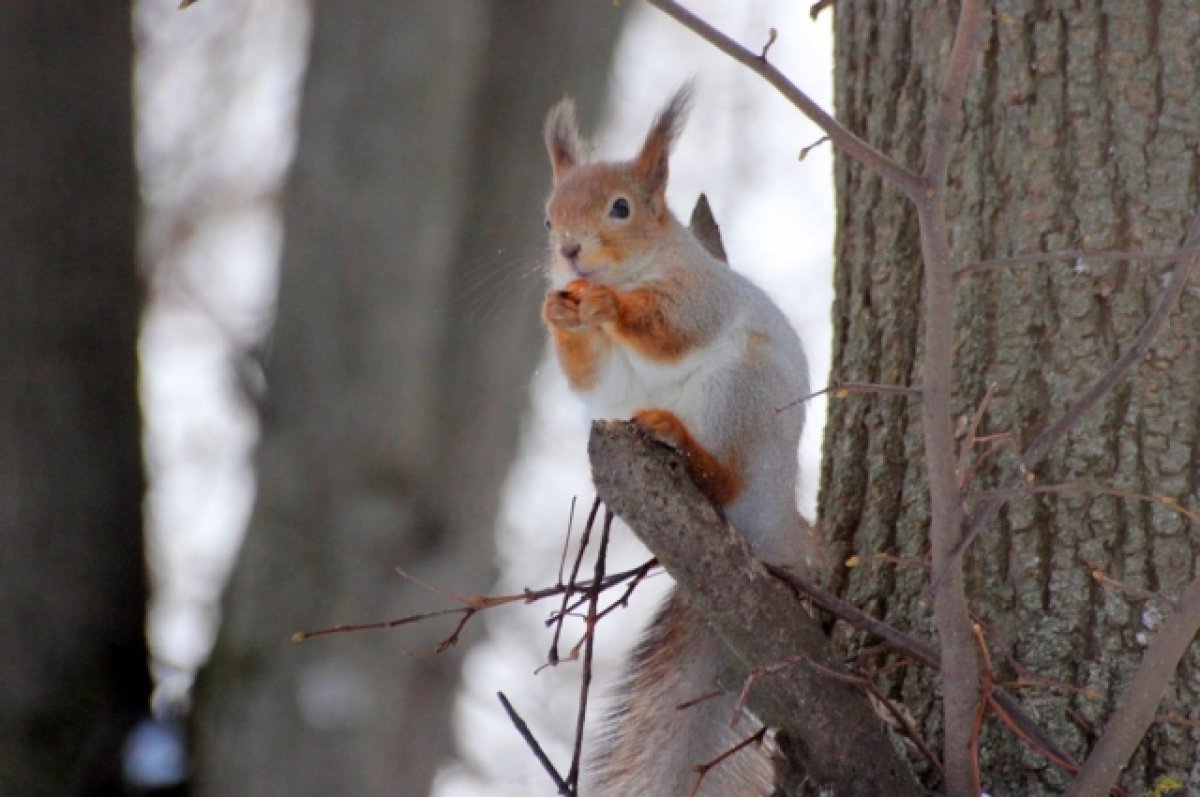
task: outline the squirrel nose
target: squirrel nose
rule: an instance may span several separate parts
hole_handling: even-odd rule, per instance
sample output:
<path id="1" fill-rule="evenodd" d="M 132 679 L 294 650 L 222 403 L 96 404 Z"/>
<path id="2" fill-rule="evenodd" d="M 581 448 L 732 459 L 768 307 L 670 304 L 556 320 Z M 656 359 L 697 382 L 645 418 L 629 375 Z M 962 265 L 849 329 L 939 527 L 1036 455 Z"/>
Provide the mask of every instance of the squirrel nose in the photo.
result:
<path id="1" fill-rule="evenodd" d="M 579 254 L 581 250 L 581 244 L 578 242 L 569 242 L 561 245 L 559 250 L 563 257 L 573 261 Z"/>

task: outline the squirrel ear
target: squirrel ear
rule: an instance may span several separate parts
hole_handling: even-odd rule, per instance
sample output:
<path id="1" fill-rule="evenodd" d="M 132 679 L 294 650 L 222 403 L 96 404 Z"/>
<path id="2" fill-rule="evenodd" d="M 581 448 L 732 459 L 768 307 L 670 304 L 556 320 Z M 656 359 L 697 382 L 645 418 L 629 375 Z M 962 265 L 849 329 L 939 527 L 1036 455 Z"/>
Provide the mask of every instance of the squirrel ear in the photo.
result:
<path id="1" fill-rule="evenodd" d="M 544 129 L 545 143 L 552 167 L 554 183 L 558 183 L 564 174 L 582 160 L 582 148 L 576 118 L 574 101 L 568 96 L 552 108 L 547 117 Z"/>
<path id="2" fill-rule="evenodd" d="M 683 128 L 692 100 L 693 84 L 689 82 L 680 87 L 656 118 L 639 153 L 633 163 L 633 175 L 640 187 L 648 194 L 653 194 L 665 188 L 669 171 L 668 164 L 671 147 Z"/>

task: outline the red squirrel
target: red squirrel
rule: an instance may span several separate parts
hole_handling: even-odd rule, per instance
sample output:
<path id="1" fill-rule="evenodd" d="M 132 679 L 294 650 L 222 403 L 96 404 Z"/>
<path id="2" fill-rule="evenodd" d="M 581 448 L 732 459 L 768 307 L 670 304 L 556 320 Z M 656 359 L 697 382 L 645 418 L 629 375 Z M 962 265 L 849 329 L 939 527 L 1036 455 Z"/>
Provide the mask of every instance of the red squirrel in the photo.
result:
<path id="1" fill-rule="evenodd" d="M 692 94 L 686 85 L 673 96 L 654 121 L 637 155 L 628 162 L 586 163 L 570 98 L 550 110 L 543 133 L 553 172 L 553 190 L 545 210 L 550 243 L 549 289 L 541 311 L 560 365 L 573 392 L 583 398 L 592 419 L 631 419 L 684 454 L 691 477 L 763 560 L 814 576 L 821 568 L 823 543 L 797 512 L 798 445 L 803 423 L 803 406 L 776 411 L 809 392 L 806 362 L 799 338 L 777 306 L 756 285 L 711 255 L 671 213 L 665 201 L 671 147 L 682 129 Z M 695 765 L 713 760 L 761 727 L 749 714 L 731 728 L 737 701 L 727 695 L 680 710 L 676 707 L 714 691 L 717 676 L 737 661 L 677 590 L 672 593 L 640 643 L 581 790 L 585 797 L 688 796 L 696 780 Z M 750 746 L 708 771 L 697 797 L 764 797 L 772 792 L 775 769 L 763 747 Z"/>

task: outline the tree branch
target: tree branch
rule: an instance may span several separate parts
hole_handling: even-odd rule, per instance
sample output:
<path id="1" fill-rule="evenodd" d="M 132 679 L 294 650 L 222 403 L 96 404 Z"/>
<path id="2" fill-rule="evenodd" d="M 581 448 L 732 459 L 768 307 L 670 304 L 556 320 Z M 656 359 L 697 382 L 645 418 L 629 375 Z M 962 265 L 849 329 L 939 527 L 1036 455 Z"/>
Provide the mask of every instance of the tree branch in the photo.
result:
<path id="1" fill-rule="evenodd" d="M 557 794 L 569 797 L 575 793 L 558 772 L 528 727 L 527 723 L 519 715 L 503 692 L 497 692 L 497 696 L 510 720 L 544 769 L 554 782 L 557 789 Z"/>
<path id="2" fill-rule="evenodd" d="M 650 439 L 633 423 L 595 422 L 588 447 L 597 491 L 608 507 L 629 525 L 671 574 L 692 604 L 747 667 L 765 668 L 797 656 L 837 670 L 837 659 L 814 620 L 799 608 L 790 590 L 770 575 L 751 552 L 745 540 L 730 527 L 690 480 L 682 457 Z M 778 728 L 799 743 L 804 769 L 815 782 L 833 784 L 838 795 L 915 795 L 920 792 L 905 764 L 896 755 L 865 695 L 849 684 L 834 681 L 808 667 L 797 667 L 759 679 L 749 701 L 750 709 L 767 725 Z"/>
<path id="3" fill-rule="evenodd" d="M 769 572 L 811 600 L 818 607 L 863 632 L 879 638 L 889 647 L 899 652 L 907 658 L 935 671 L 940 671 L 941 654 L 923 642 L 909 636 L 806 580 L 774 566 L 767 565 Z M 1008 727 L 1034 751 L 1071 773 L 1078 771 L 1078 765 L 1038 723 L 1024 711 L 1017 700 L 1008 691 L 993 685 L 988 703 L 1004 723 Z"/>
<path id="4" fill-rule="evenodd" d="M 1037 252 L 990 259 L 976 262 L 958 269 L 955 273 L 955 279 L 960 280 L 971 275 L 1018 266 L 1052 262 L 1067 262 L 1085 260 L 1091 260 L 1113 262 L 1137 262 L 1150 263 L 1162 261 L 1170 261 L 1200 254 L 1200 249 L 1193 247 L 1165 253 L 1127 252 L 1107 250 L 1090 251 L 1081 249 L 1063 250 L 1048 252 Z"/>
<path id="5" fill-rule="evenodd" d="M 917 208 L 925 281 L 923 386 L 921 410 L 930 497 L 930 538 L 934 573 L 945 572 L 945 583 L 933 600 L 933 615 L 941 645 L 941 670 L 943 675 L 944 761 L 947 792 L 951 797 L 974 797 L 980 793 L 973 741 L 980 701 L 980 672 L 961 569 L 951 555 L 961 535 L 961 497 L 956 471 L 955 440 L 951 407 L 954 348 L 955 279 L 951 261 L 945 203 L 946 177 L 956 135 L 961 122 L 963 101 L 984 17 L 981 0 L 963 0 L 949 62 L 943 75 L 938 105 L 925 133 L 924 196 L 914 198 Z"/>
<path id="6" fill-rule="evenodd" d="M 1080 797 L 1108 793 L 1154 720 L 1157 708 L 1173 678 L 1179 662 L 1200 630 L 1200 557 L 1194 563 L 1194 577 L 1178 602 L 1179 608 L 1167 618 L 1151 643 L 1131 680 L 1120 707 L 1112 717 L 1104 733 L 1065 793 L 1065 797 Z"/>
<path id="7" fill-rule="evenodd" d="M 726 54 L 762 77 L 782 94 L 807 117 L 827 134 L 833 143 L 848 155 L 876 173 L 895 184 L 911 197 L 917 197 L 926 192 L 926 184 L 922 178 L 856 136 L 838 122 L 800 89 L 762 55 L 747 49 L 673 0 L 648 0 L 648 2 Z"/>

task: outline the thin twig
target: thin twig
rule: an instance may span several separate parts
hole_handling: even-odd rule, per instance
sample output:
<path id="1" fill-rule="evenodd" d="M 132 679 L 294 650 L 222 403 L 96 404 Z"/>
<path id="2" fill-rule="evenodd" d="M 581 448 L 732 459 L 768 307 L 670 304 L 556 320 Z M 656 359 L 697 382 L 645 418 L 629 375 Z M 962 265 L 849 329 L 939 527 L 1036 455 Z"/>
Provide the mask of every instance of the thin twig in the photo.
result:
<path id="1" fill-rule="evenodd" d="M 810 393 L 774 409 L 777 414 L 828 393 L 833 393 L 835 398 L 844 398 L 853 393 L 861 393 L 895 395 L 902 395 L 912 397 L 920 397 L 921 389 L 897 385 L 836 380 L 832 380 L 826 387 Z"/>
<path id="2" fill-rule="evenodd" d="M 477 610 L 472 607 L 466 606 L 457 606 L 408 616 L 401 618 L 385 621 L 360 624 L 343 624 L 316 630 L 294 632 L 291 637 L 292 642 L 301 642 L 317 637 L 343 633 L 391 629 L 437 617 L 455 614 L 472 614 Z M 523 596 L 512 596 L 514 601 L 523 599 Z"/>
<path id="3" fill-rule="evenodd" d="M 479 596 L 467 597 L 426 581 L 415 575 L 409 573 L 399 566 L 395 568 L 396 573 L 406 580 L 410 581 L 432 594 L 442 597 L 469 607 L 477 607 L 477 603 L 483 599 Z"/>
<path id="4" fill-rule="evenodd" d="M 907 567 L 916 567 L 929 570 L 929 562 L 882 552 L 873 554 L 855 554 L 847 558 L 844 563 L 845 568 L 853 568 L 878 563 L 884 563 Z"/>
<path id="5" fill-rule="evenodd" d="M 610 531 L 614 516 L 612 512 L 606 509 L 594 570 L 593 587 L 589 593 L 589 597 L 578 710 L 571 767 L 568 776 L 567 781 L 574 793 L 578 793 L 578 781 L 581 770 L 582 750 L 585 722 L 592 675 L 592 665 L 599 598 L 601 591 L 600 586 L 603 582 Z"/>
<path id="6" fill-rule="evenodd" d="M 941 657 L 937 650 L 907 635 L 810 582 L 786 570 L 767 564 L 767 568 L 771 574 L 811 601 L 818 607 L 843 620 L 856 629 L 879 638 L 906 657 L 936 672 L 941 670 Z M 990 701 L 994 709 L 1029 747 L 1053 763 L 1073 773 L 1078 766 L 1071 757 L 1058 746 L 1057 742 L 1032 719 L 1008 692 L 998 688 L 992 690 Z"/>
<path id="7" fill-rule="evenodd" d="M 996 394 L 997 387 L 996 383 L 990 383 L 973 417 L 970 427 L 964 437 L 960 449 L 960 453 L 957 468 L 959 489 L 964 490 L 975 468 L 970 467 L 969 458 L 975 446 L 979 442 L 978 431 L 985 415 Z"/>
<path id="8" fill-rule="evenodd" d="M 761 743 L 765 737 L 767 728 L 763 727 L 753 734 L 722 753 L 710 761 L 694 765 L 693 769 L 698 773 L 698 777 L 689 793 L 689 797 L 695 797 L 698 793 L 701 785 L 708 772 L 742 750 L 754 743 Z"/>
<path id="9" fill-rule="evenodd" d="M 895 184 L 911 196 L 921 195 L 925 189 L 925 183 L 920 177 L 856 136 L 838 122 L 785 76 L 778 68 L 755 53 L 739 44 L 673 0 L 648 0 L 648 2 L 732 58 L 762 77 L 827 134 L 834 143 L 848 155 Z"/>
<path id="10" fill-rule="evenodd" d="M 390 620 L 359 624 L 342 624 L 317 630 L 294 632 L 291 641 L 300 642 L 317 637 L 338 634 L 391 629 L 438 617 L 456 614 L 471 615 L 491 608 L 518 603 L 532 603 L 555 596 L 586 593 L 592 589 L 593 582 L 588 580 L 571 584 L 561 584 L 536 590 L 526 588 L 522 593 L 493 596 L 478 596 L 460 599 L 468 604 L 451 607 Z M 635 568 L 606 576 L 599 587 L 602 592 L 632 579 L 643 578 L 658 563 L 652 559 Z M 558 622 L 556 613 L 546 625 Z"/>
<path id="11" fill-rule="evenodd" d="M 817 0 L 809 9 L 810 18 L 815 21 L 818 17 L 821 11 L 834 5 L 837 0 Z"/>
<path id="12" fill-rule="evenodd" d="M 1006 662 L 1015 672 L 1018 680 L 1004 685 L 1010 689 L 1042 688 L 1079 695 L 1089 700 L 1097 698 L 1098 694 L 1094 688 L 1078 685 L 1036 674 L 1031 672 L 1014 657 L 995 628 L 978 616 L 972 615 L 973 624 L 982 631 L 1004 658 Z M 989 669 L 993 668 L 989 661 Z"/>
<path id="13" fill-rule="evenodd" d="M 769 34 L 768 39 L 761 52 L 759 58 L 765 62 L 769 51 L 776 41 L 778 36 L 778 30 L 772 26 L 769 30 Z"/>
<path id="14" fill-rule="evenodd" d="M 694 706 L 722 696 L 724 693 L 719 690 L 714 690 L 679 704 L 674 707 L 676 711 L 681 711 L 686 710 Z"/>
<path id="15" fill-rule="evenodd" d="M 562 585 L 566 561 L 571 541 L 573 526 L 573 522 L 578 496 L 572 496 L 569 513 L 567 529 L 560 558 L 557 583 Z"/>
<path id="16" fill-rule="evenodd" d="M 798 156 L 798 161 L 804 161 L 813 150 L 822 144 L 830 141 L 829 135 L 822 135 L 818 140 L 811 144 L 800 149 Z"/>
<path id="17" fill-rule="evenodd" d="M 955 272 L 955 279 L 960 280 L 971 275 L 1018 266 L 1052 262 L 1068 262 L 1088 259 L 1093 260 L 1123 262 L 1158 262 L 1169 261 L 1182 257 L 1189 257 L 1200 254 L 1200 247 L 1186 247 L 1171 253 L 1146 253 L 1105 250 L 1093 251 L 1078 249 L 1039 253 L 1030 253 L 981 261 L 962 267 Z"/>
<path id="18" fill-rule="evenodd" d="M 636 569 L 625 590 L 621 596 L 608 606 L 599 612 L 597 620 L 602 619 L 616 609 L 627 607 L 629 599 L 638 586 L 651 570 L 658 566 L 657 559 L 652 558 Z"/>
<path id="19" fill-rule="evenodd" d="M 601 587 L 601 591 L 605 591 L 618 584 L 632 580 L 638 583 L 659 566 L 656 559 L 652 558 L 640 566 L 612 575 L 606 575 Z M 575 586 L 574 594 L 581 595 L 564 610 L 552 612 L 545 624 L 549 627 L 557 623 L 561 615 L 574 616 L 577 609 L 585 604 L 589 597 L 592 581 L 578 582 Z M 600 613 L 601 619 L 618 606 L 626 604 L 636 585 L 630 585 L 622 595 L 611 605 Z"/>
<path id="20" fill-rule="evenodd" d="M 1196 729 L 1200 729 L 1200 719 L 1193 719 L 1171 712 L 1166 712 L 1155 716 L 1155 722 L 1174 724 Z"/>
<path id="21" fill-rule="evenodd" d="M 424 655 L 439 655 L 452 648 L 458 644 L 461 634 L 467 623 L 474 615 L 479 610 L 475 609 L 471 609 L 462 616 L 455 628 L 450 635 L 437 644 L 433 649 Z"/>
<path id="22" fill-rule="evenodd" d="M 873 698 L 889 712 L 906 735 L 940 777 L 944 779 L 944 769 L 941 761 L 920 735 L 918 730 L 907 715 L 879 690 L 872 680 L 864 679 L 861 685 Z"/>
<path id="23" fill-rule="evenodd" d="M 1024 482 L 1012 490 L 992 490 L 974 491 L 967 493 L 965 497 L 978 500 L 1003 499 L 1032 494 L 1079 495 L 1093 494 L 1152 503 L 1165 508 L 1181 516 L 1193 524 L 1200 524 L 1200 512 L 1187 508 L 1170 496 L 1163 494 L 1158 495 L 1136 492 L 1114 487 L 1081 483 L 1069 483 L 1049 485 L 1031 484 Z"/>
<path id="24" fill-rule="evenodd" d="M 1041 745 L 1029 736 L 1027 727 L 1024 723 L 1016 721 L 1010 711 L 1010 706 L 1003 703 L 997 699 L 1001 693 L 993 692 L 988 695 L 988 702 L 993 711 L 1005 726 L 1019 739 L 1037 751 L 1055 765 L 1072 774 L 1078 771 L 1078 764 L 1067 756 L 1061 754 L 1056 748 L 1052 748 Z"/>
<path id="25" fill-rule="evenodd" d="M 770 573 L 813 602 L 816 606 L 845 621 L 855 628 L 879 638 L 911 659 L 933 670 L 940 669 L 940 657 L 932 647 L 918 641 L 807 580 L 789 571 L 767 563 L 766 568 Z"/>
<path id="26" fill-rule="evenodd" d="M 1115 578 L 1105 573 L 1098 563 L 1085 558 L 1083 563 L 1088 564 L 1092 578 L 1102 586 L 1116 591 L 1135 600 L 1158 600 L 1168 604 L 1174 608 L 1178 608 L 1171 597 L 1143 588 Z"/>
<path id="27" fill-rule="evenodd" d="M 558 790 L 557 794 L 566 797 L 575 794 L 553 765 L 523 719 L 517 713 L 503 692 L 497 692 L 497 696 L 509 718 L 544 769 L 553 780 Z"/>
<path id="28" fill-rule="evenodd" d="M 567 586 L 571 587 L 576 581 L 590 537 L 594 522 L 600 507 L 600 500 L 598 496 L 594 501 L 581 536 L 578 553 L 572 567 L 571 574 Z M 558 649 L 564 620 L 567 615 L 567 606 L 571 593 L 564 591 L 561 609 L 556 617 L 555 628 L 547 659 L 548 665 L 555 665 L 560 661 Z"/>

